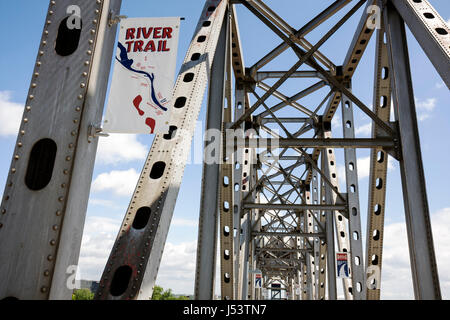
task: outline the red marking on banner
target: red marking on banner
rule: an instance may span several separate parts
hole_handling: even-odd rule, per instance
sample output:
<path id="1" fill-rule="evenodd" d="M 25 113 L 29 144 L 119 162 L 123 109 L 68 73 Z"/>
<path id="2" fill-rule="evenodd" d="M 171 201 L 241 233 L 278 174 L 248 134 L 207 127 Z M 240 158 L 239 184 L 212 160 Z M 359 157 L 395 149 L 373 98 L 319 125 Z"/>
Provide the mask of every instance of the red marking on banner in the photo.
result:
<path id="1" fill-rule="evenodd" d="M 156 124 L 156 121 L 152 118 L 146 118 L 146 119 L 145 123 L 150 127 L 151 131 L 150 133 L 152 134 L 154 133 L 154 129 Z"/>
<path id="2" fill-rule="evenodd" d="M 141 83 L 141 86 L 146 87 L 148 87 L 148 84 L 144 83 Z"/>
<path id="3" fill-rule="evenodd" d="M 133 100 L 133 104 L 134 106 L 137 110 L 140 116 L 143 116 L 144 115 L 144 111 L 139 108 L 140 105 L 142 101 L 142 99 L 141 95 L 139 95 Z"/>

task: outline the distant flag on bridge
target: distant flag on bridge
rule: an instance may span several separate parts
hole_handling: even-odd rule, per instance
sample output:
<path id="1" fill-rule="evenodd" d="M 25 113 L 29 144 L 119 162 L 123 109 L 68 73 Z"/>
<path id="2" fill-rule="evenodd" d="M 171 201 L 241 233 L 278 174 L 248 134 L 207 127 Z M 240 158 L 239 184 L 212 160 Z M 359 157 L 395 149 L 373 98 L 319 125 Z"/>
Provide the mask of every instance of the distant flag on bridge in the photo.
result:
<path id="1" fill-rule="evenodd" d="M 171 107 L 170 102 L 172 95 L 178 46 L 180 18 L 176 17 L 169 18 L 130 18 L 121 20 L 118 43 L 115 53 L 115 62 L 107 109 L 103 123 L 103 132 L 110 133 L 168 133 Z"/>

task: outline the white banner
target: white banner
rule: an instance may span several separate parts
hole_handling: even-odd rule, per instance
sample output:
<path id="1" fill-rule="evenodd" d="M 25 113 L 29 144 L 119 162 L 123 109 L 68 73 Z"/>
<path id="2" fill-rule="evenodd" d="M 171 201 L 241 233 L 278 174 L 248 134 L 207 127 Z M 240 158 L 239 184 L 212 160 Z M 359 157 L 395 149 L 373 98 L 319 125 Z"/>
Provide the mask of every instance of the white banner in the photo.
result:
<path id="1" fill-rule="evenodd" d="M 118 44 L 116 51 L 114 70 L 107 108 L 103 125 L 103 133 L 168 133 L 171 107 L 170 102 L 172 95 L 178 46 L 180 18 L 130 18 L 121 20 Z"/>

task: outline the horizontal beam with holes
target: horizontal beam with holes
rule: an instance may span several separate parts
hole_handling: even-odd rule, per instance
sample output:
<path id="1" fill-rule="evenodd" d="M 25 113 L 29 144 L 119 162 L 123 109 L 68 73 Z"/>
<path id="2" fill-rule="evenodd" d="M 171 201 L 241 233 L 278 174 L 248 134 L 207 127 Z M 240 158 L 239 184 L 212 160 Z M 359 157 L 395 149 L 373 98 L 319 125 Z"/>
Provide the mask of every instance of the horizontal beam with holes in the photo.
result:
<path id="1" fill-rule="evenodd" d="M 262 231 L 260 232 L 252 232 L 252 236 L 256 237 L 263 236 L 268 236 L 295 237 L 316 237 L 321 238 L 325 236 L 325 234 L 323 233 L 314 233 L 294 232 L 267 232 Z"/>
<path id="2" fill-rule="evenodd" d="M 347 210 L 346 205 L 336 204 L 337 205 L 318 204 L 320 205 L 308 204 L 309 205 L 303 204 L 284 204 L 252 203 L 246 202 L 242 204 L 244 209 L 252 209 L 275 210 L 334 210 L 343 211 Z"/>
<path id="3" fill-rule="evenodd" d="M 227 147 L 232 148 L 232 147 L 239 148 L 261 148 L 265 147 L 276 148 L 300 147 L 307 148 L 393 148 L 397 145 L 394 140 L 390 138 L 355 138 L 351 139 L 337 138 L 324 139 L 302 138 L 289 138 L 275 139 L 247 138 L 245 139 L 227 140 Z"/>

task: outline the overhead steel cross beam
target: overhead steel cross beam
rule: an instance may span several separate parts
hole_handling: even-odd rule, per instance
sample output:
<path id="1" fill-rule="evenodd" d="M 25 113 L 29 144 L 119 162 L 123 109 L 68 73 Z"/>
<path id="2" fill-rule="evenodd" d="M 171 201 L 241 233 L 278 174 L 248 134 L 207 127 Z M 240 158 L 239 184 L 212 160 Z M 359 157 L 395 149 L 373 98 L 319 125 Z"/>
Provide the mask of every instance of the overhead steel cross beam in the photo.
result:
<path id="1" fill-rule="evenodd" d="M 395 132 L 390 126 L 380 119 L 360 100 L 355 96 L 338 80 L 332 75 L 324 69 L 315 61 L 311 59 L 312 53 L 316 50 L 333 34 L 363 5 L 366 0 L 362 0 L 349 11 L 326 35 L 321 38 L 317 44 L 306 53 L 300 48 L 288 37 L 275 26 L 271 22 L 252 7 L 244 0 L 239 0 L 264 23 L 287 43 L 294 51 L 300 59 L 285 75 L 289 75 L 297 70 L 293 67 L 298 67 L 306 61 L 321 74 L 322 74 L 327 81 L 338 90 L 342 92 L 346 96 L 353 102 L 390 136 L 395 136 Z M 265 99 L 270 95 L 269 91 L 239 119 L 233 124 L 232 128 L 235 128 L 249 117 L 252 112 L 258 108 Z M 281 78 L 276 82 L 271 90 L 275 90 L 287 79 Z"/>
<path id="2" fill-rule="evenodd" d="M 301 49 L 288 37 L 271 23 L 271 22 L 255 9 L 245 0 L 238 0 L 263 22 L 289 44 L 299 56 L 299 60 L 289 71 L 274 84 L 270 90 L 265 93 L 262 97 L 233 124 L 231 128 L 235 129 L 244 121 L 277 89 L 304 63 L 308 60 L 317 70 L 317 63 L 311 59 L 313 53 L 341 27 L 363 4 L 366 0 L 362 0 L 351 10 L 307 52 L 305 52 Z M 329 75 L 324 71 L 327 75 L 327 80 L 329 80 Z"/>
<path id="3" fill-rule="evenodd" d="M 320 13 L 295 33 L 296 38 L 302 38 L 332 16 L 350 2 L 352 0 L 337 0 L 327 8 Z M 271 52 L 261 59 L 251 67 L 250 66 L 251 73 L 262 68 L 264 66 L 282 53 L 290 47 L 284 42 L 271 51 Z"/>

